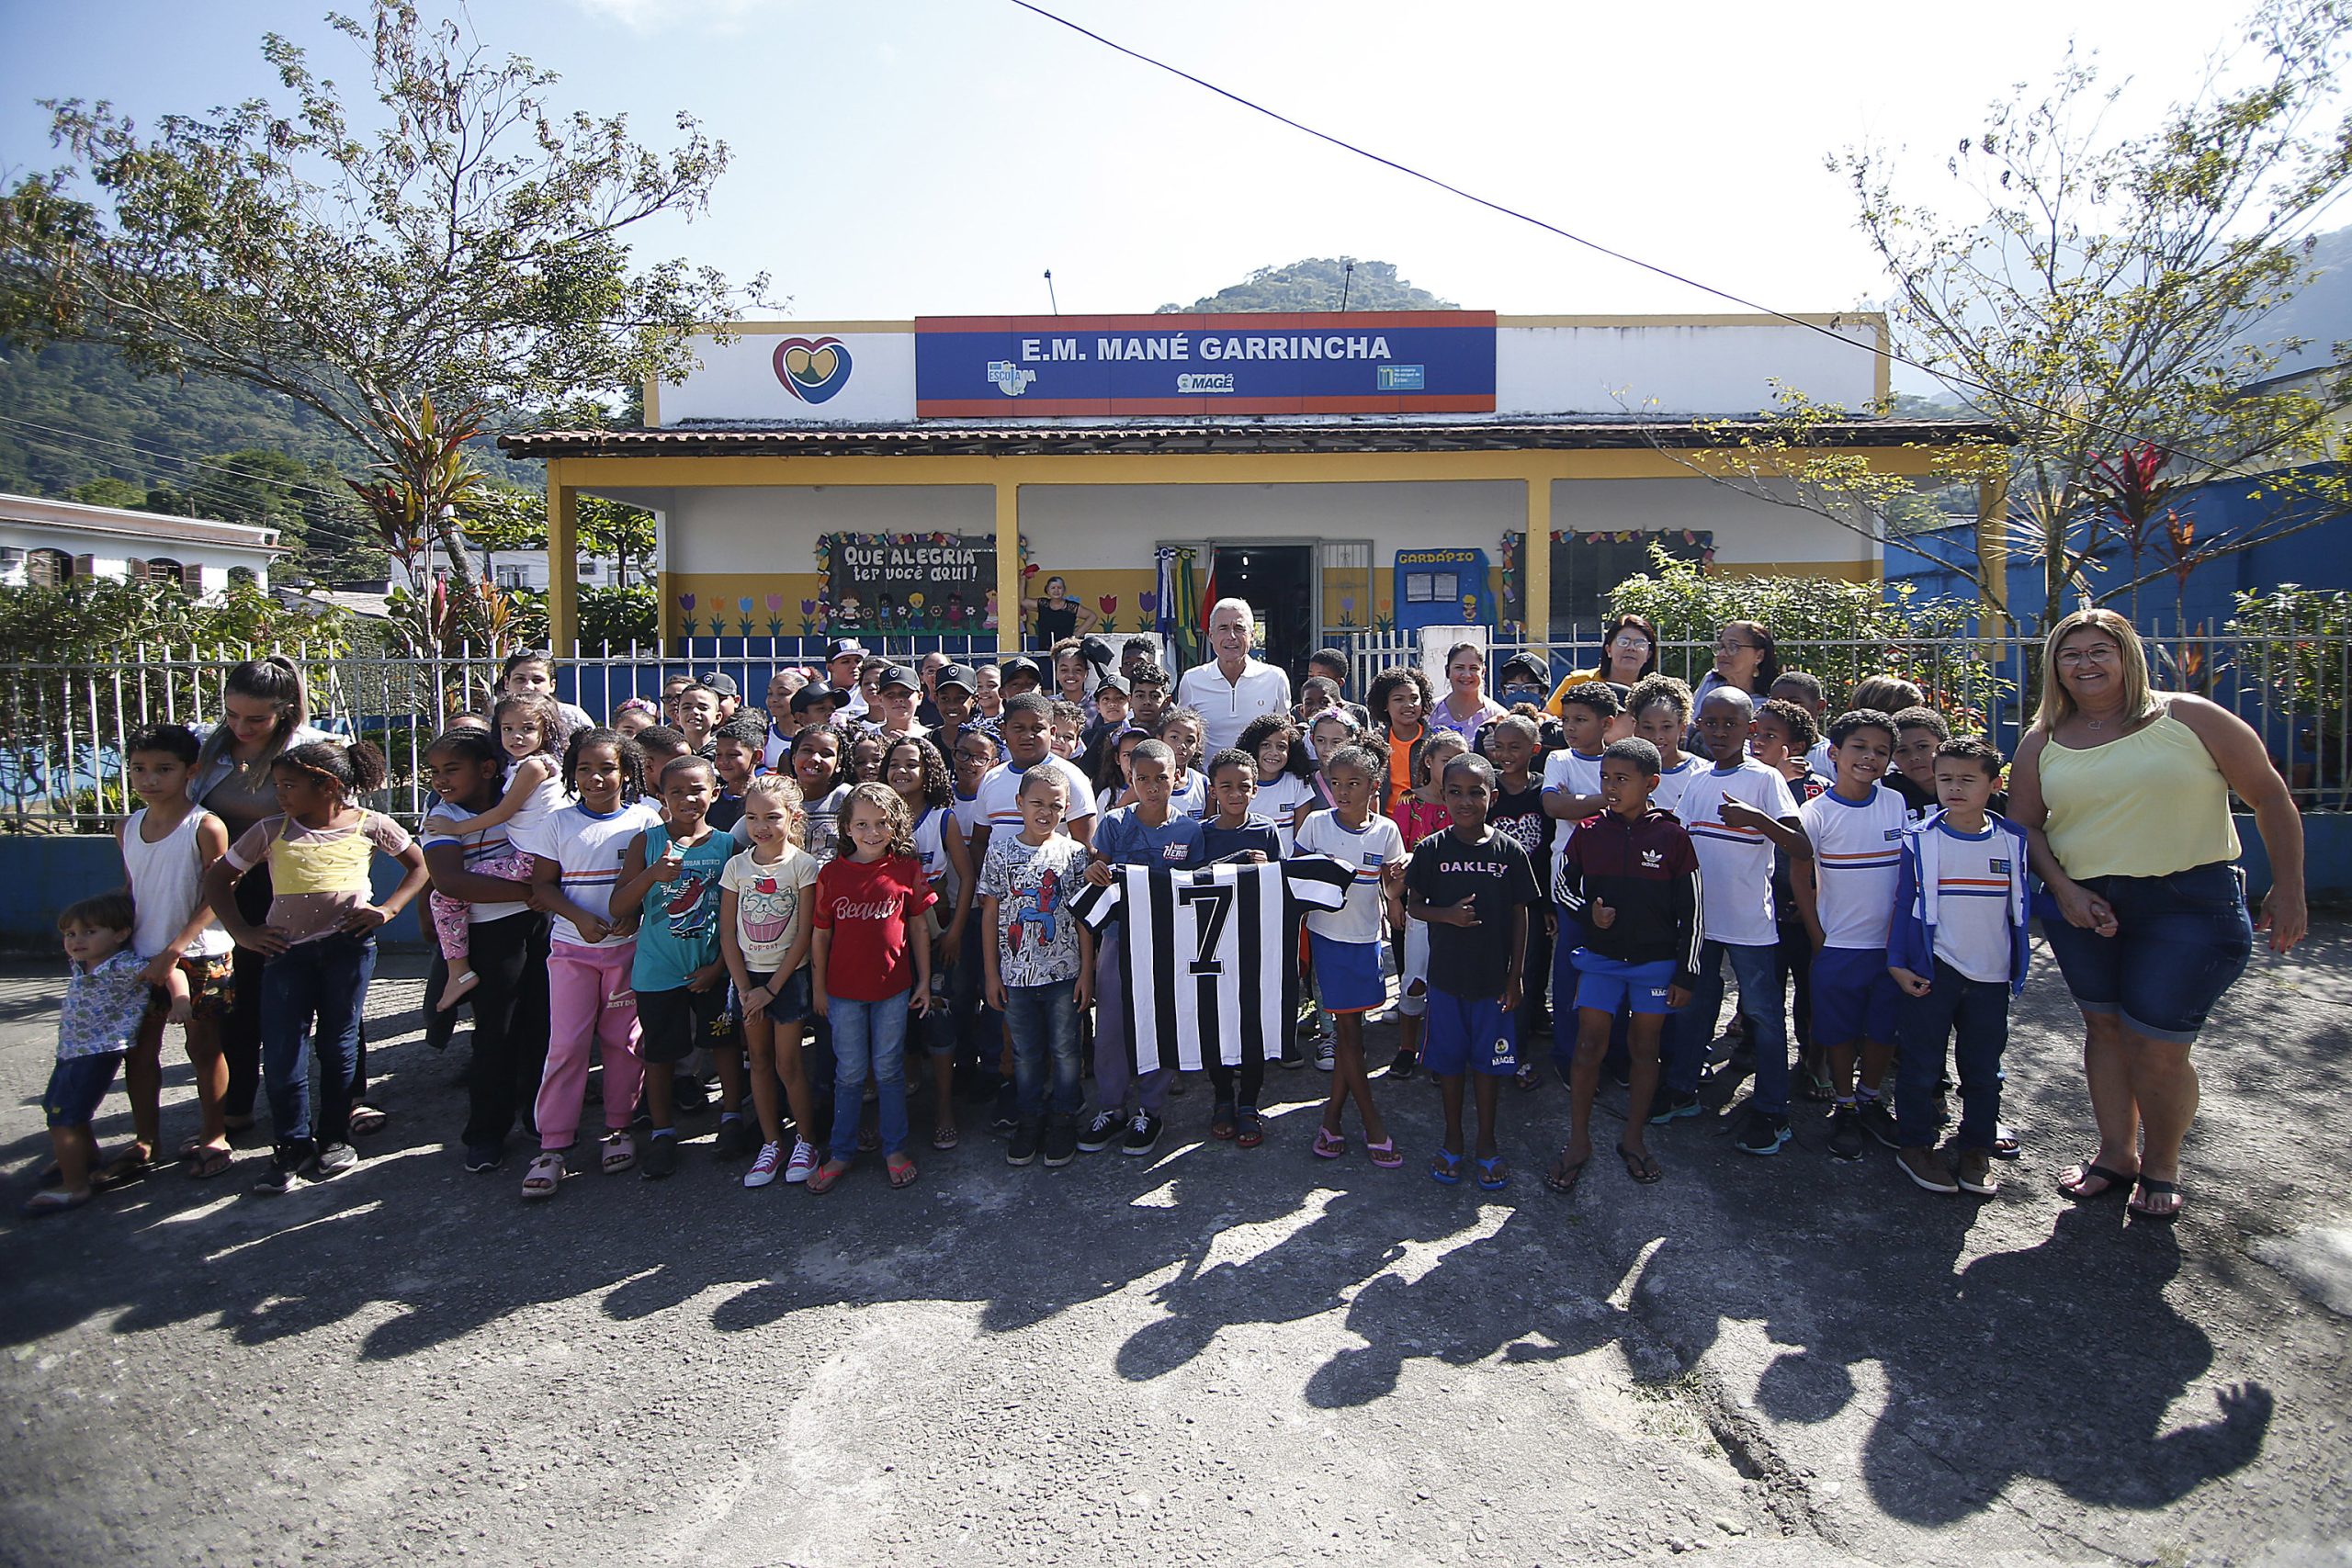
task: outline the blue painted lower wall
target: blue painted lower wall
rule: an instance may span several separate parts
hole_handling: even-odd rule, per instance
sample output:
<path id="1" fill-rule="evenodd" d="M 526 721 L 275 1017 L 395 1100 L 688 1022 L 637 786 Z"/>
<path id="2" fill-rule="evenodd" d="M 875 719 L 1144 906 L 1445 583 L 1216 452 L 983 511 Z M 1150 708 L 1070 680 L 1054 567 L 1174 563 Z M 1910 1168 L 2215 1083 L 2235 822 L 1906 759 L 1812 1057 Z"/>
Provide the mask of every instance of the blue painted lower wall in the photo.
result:
<path id="1" fill-rule="evenodd" d="M 55 921 L 60 910 L 77 899 L 121 885 L 119 848 L 109 837 L 28 835 L 0 837 L 0 950 L 55 952 Z M 2352 905 L 2352 814 L 2327 813 L 2305 818 L 2307 884 L 2312 901 Z M 423 949 L 428 937 L 419 927 L 424 903 L 422 898 L 383 930 L 379 940 L 387 950 Z M 2251 886 L 2257 895 L 2269 885 L 2269 861 L 2250 816 L 2240 815 L 2237 823 Z M 378 897 L 387 897 L 401 880 L 398 864 L 379 856 L 375 863 L 375 886 Z"/>

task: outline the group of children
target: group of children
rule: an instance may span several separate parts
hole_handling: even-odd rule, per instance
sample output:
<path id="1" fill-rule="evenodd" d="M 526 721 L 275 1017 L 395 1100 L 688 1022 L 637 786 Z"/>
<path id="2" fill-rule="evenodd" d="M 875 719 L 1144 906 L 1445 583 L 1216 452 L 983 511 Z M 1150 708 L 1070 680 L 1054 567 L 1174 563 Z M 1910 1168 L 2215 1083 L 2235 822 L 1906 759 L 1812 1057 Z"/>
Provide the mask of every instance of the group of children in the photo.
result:
<path id="1" fill-rule="evenodd" d="M 203 1095 L 232 943 L 264 953 L 263 1059 L 277 1140 L 262 1191 L 348 1169 L 351 1061 L 380 925 L 432 884 L 430 925 L 448 976 L 428 1005 L 481 1010 L 494 999 L 522 1035 L 475 1066 L 467 1167 L 498 1169 L 514 1121 L 537 1139 L 521 1193 L 543 1201 L 560 1190 L 600 1058 L 601 1170 L 665 1178 L 679 1168 L 679 1121 L 718 1090 L 717 1157 L 750 1161 L 741 1182 L 830 1191 L 871 1153 L 896 1188 L 917 1179 L 908 1111 L 912 1057 L 928 1058 L 934 1150 L 957 1146 L 957 1089 L 995 1096 L 1012 1165 L 1156 1148 L 1181 1075 L 1135 1069 L 1119 953 L 1069 910 L 1082 883 L 1109 884 L 1114 868 L 1328 857 L 1351 873 L 1341 907 L 1304 913 L 1295 958 L 1313 1000 L 1297 1031 L 1332 1077 L 1310 1153 L 1343 1158 L 1351 1106 L 1375 1168 L 1405 1163 L 1375 1104 L 1364 1026 L 1394 1010 L 1400 1043 L 1386 1077 L 1432 1077 L 1444 1109 L 1434 1180 L 1505 1188 L 1499 1087 L 1540 1078 L 1525 1040 L 1554 1014 L 1554 1061 L 1570 1086 L 1569 1134 L 1546 1182 L 1573 1191 L 1593 1153 L 1589 1119 L 1604 1071 L 1628 1089 L 1617 1155 L 1634 1181 L 1661 1179 L 1648 1129 L 1696 1113 L 1729 964 L 1754 1081 L 1738 1147 L 1770 1156 L 1791 1137 L 1790 980 L 1806 1095 L 1832 1102 L 1828 1151 L 1851 1159 L 1874 1137 L 1928 1190 L 1994 1191 L 2006 1009 L 2026 969 L 2023 835 L 1996 811 L 2002 759 L 1890 677 L 1865 682 L 1823 736 L 1819 682 L 1787 671 L 1766 699 L 1653 675 L 1628 689 L 1594 680 L 1460 730 L 1433 724 L 1430 685 L 1417 669 L 1384 671 L 1356 707 L 1331 671 L 1306 682 L 1298 708 L 1252 721 L 1234 747 L 1202 757 L 1204 726 L 1149 661 L 1097 671 L 1073 647 L 980 672 L 951 662 L 928 676 L 845 649 L 823 679 L 779 671 L 760 717 L 723 675 L 681 680 L 599 726 L 556 700 L 544 657 L 516 660 L 490 715 L 460 717 L 425 752 L 434 805 L 418 838 L 358 803 L 383 783 L 384 761 L 367 743 L 294 745 L 269 762 L 283 813 L 232 842 L 188 793 L 197 738 L 168 724 L 132 736 L 126 762 L 141 807 L 120 831 L 129 890 L 74 904 L 59 922 L 73 967 L 48 1104 L 57 1178 L 34 1213 L 85 1202 L 96 1154 L 89 1125 L 119 1063 L 148 1099 L 164 1022 L 183 1023 Z M 1257 1147 L 1266 1062 L 1208 1063 L 1211 1137 Z M 1962 1108 L 1954 1162 L 1939 1156 L 1947 1043 L 1955 1034 Z M 261 925 L 239 917 L 236 878 L 266 860 L 276 896 Z M 370 889 L 379 854 L 403 874 L 380 902 Z M 518 1111 L 492 1091 L 521 1067 Z M 1083 1115 L 1090 1013 L 1095 1111 Z M 538 1009 L 513 1009 L 515 989 L 541 987 Z"/>

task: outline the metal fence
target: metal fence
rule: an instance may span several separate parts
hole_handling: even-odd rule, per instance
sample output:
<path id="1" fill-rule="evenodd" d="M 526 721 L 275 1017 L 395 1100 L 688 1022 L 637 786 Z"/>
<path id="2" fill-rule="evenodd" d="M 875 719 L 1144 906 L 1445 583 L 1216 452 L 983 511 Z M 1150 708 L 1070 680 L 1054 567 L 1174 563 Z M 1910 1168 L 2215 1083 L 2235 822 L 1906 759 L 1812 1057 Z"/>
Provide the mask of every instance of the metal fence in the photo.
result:
<path id="1" fill-rule="evenodd" d="M 104 832 L 131 806 L 122 745 L 141 725 L 167 720 L 202 728 L 218 717 L 221 676 L 229 666 L 270 649 L 128 647 L 113 664 L 0 663 L 0 831 Z M 2258 637 L 2207 633 L 2150 640 L 2161 687 L 2201 693 L 2236 712 L 2256 730 L 2305 811 L 2352 810 L 2352 637 Z M 334 732 L 371 740 L 386 753 L 390 780 L 368 804 L 413 826 L 429 805 L 423 752 L 451 716 L 488 709 L 500 669 L 495 657 L 332 655 L 298 645 L 280 649 L 301 664 L 310 682 L 313 722 Z M 1913 679 L 1945 713 L 2011 751 L 2039 697 L 2040 642 L 2032 638 L 1781 642 L 1782 664 L 1820 677 L 1833 707 L 1862 675 L 1884 671 Z M 775 668 L 814 661 L 797 638 L 771 652 L 764 638 L 695 639 L 692 650 L 598 649 L 558 660 L 560 694 L 602 719 L 631 695 L 657 700 L 668 677 L 720 670 L 736 680 L 747 706 L 757 708 Z M 1409 635 L 1362 635 L 1349 647 L 1357 696 L 1380 669 L 1420 660 L 1420 644 Z M 1554 680 L 1598 663 L 1599 647 L 1493 645 L 1489 674 L 1518 652 L 1546 660 Z M 1661 649 L 1659 669 L 1694 682 L 1713 665 L 1712 647 L 1692 641 Z M 864 638 L 877 652 L 911 659 L 940 644 L 938 637 Z M 978 637 L 944 649 L 953 657 L 993 658 L 993 641 Z"/>

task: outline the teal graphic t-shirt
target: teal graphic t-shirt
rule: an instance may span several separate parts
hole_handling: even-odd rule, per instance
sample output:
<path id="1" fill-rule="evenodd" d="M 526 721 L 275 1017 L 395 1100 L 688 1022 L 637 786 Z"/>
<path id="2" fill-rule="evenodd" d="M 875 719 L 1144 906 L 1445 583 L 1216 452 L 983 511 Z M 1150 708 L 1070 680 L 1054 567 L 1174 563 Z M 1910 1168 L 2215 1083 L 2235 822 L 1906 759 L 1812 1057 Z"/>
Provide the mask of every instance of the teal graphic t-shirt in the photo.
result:
<path id="1" fill-rule="evenodd" d="M 718 961 L 719 953 L 720 881 L 726 863 L 738 848 L 729 833 L 711 831 L 698 843 L 685 848 L 682 871 L 673 882 L 654 884 L 646 894 L 632 970 L 632 985 L 638 992 L 682 989 L 694 971 Z M 656 825 L 646 831 L 645 856 L 648 866 L 662 859 L 671 845 L 668 829 Z"/>

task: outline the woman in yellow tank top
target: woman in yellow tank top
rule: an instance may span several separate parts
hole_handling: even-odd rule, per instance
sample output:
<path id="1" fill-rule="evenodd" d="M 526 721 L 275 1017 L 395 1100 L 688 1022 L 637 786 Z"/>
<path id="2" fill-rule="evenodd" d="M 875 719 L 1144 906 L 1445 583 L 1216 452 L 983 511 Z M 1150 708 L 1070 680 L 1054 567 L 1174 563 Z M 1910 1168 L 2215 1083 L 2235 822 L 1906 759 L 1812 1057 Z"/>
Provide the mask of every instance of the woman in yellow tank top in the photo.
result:
<path id="1" fill-rule="evenodd" d="M 2171 1222 L 2180 1210 L 2179 1152 L 2197 1106 L 2197 1076 L 2188 1055 L 2210 1010 L 2245 966 L 2257 926 L 2281 953 L 2306 934 L 2301 824 L 2286 786 L 2253 730 L 2233 714 L 2199 696 L 2153 693 L 2144 651 L 2129 620 L 2096 608 L 2066 615 L 2046 638 L 2041 704 L 2010 772 L 2010 817 L 2027 830 L 2034 868 L 2045 880 L 2064 919 L 2043 919 L 2044 933 L 2086 1024 L 2085 1070 L 2100 1141 L 2097 1155 L 2060 1174 L 2060 1191 L 2079 1201 L 2130 1190 L 2132 1213 Z M 2258 922 L 2248 922 L 2230 801 L 2233 792 L 2251 807 L 2275 872 Z"/>

